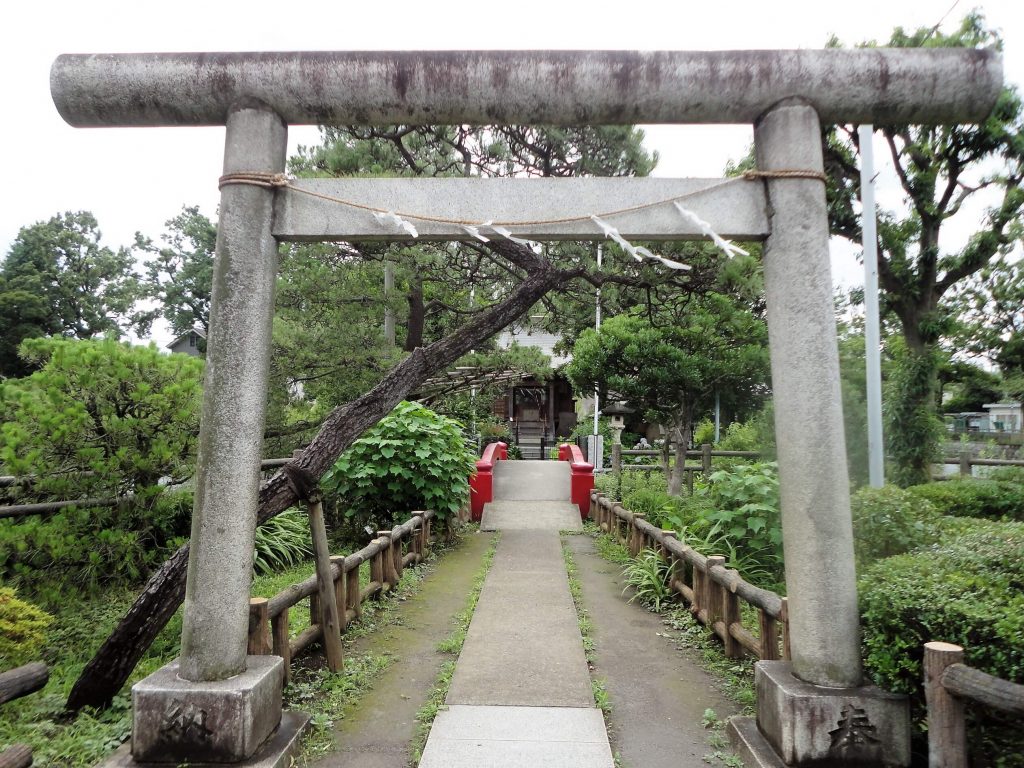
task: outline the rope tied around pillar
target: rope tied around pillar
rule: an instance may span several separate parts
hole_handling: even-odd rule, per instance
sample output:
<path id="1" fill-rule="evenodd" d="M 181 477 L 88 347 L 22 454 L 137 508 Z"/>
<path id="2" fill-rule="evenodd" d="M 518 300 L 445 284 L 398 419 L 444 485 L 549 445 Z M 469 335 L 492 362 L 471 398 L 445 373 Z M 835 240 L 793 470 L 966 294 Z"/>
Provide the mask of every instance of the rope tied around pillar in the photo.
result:
<path id="1" fill-rule="evenodd" d="M 827 183 L 827 176 L 822 172 L 811 170 L 805 170 L 793 169 L 791 170 L 784 169 L 780 170 L 747 170 L 741 173 L 741 178 L 749 180 L 767 179 L 809 179 L 821 181 L 823 183 Z"/>
<path id="2" fill-rule="evenodd" d="M 236 172 L 222 175 L 218 181 L 218 189 L 228 185 L 248 185 L 271 189 L 290 186 L 290 181 L 286 173 L 250 172 Z"/>

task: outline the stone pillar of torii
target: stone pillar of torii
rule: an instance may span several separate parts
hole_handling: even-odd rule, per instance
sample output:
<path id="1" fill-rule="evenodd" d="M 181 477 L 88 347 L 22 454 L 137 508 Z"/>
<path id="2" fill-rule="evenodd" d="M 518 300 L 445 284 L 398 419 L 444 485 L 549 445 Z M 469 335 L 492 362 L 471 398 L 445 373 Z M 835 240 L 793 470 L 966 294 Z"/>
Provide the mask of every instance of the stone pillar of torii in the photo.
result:
<path id="1" fill-rule="evenodd" d="M 237 179 L 222 191 L 181 658 L 135 686 L 132 753 L 137 762 L 252 762 L 281 723 L 281 659 L 246 655 L 248 610 L 278 241 L 329 239 L 408 239 L 371 212 L 244 180 L 283 172 L 288 124 L 524 124 L 753 123 L 760 180 L 580 179 L 566 180 L 366 179 L 293 182 L 383 211 L 414 211 L 436 220 L 417 222 L 420 236 L 433 240 L 471 240 L 461 221 L 525 221 L 578 217 L 579 221 L 508 228 L 514 236 L 542 240 L 604 238 L 589 216 L 642 205 L 610 220 L 622 236 L 648 240 L 704 239 L 707 232 L 658 202 L 680 198 L 722 236 L 764 241 L 764 262 L 793 661 L 757 663 L 758 721 L 734 723 L 733 732 L 752 749 L 765 740 L 786 764 L 910 764 L 907 701 L 863 684 L 851 522 L 830 266 L 820 127 L 822 123 L 952 123 L 981 121 L 990 113 L 1002 86 L 1001 59 L 995 52 L 969 49 L 870 49 L 848 50 L 661 52 L 544 51 L 352 52 L 63 55 L 53 65 L 50 88 L 60 114 L 73 126 L 226 126 L 224 173 Z"/>

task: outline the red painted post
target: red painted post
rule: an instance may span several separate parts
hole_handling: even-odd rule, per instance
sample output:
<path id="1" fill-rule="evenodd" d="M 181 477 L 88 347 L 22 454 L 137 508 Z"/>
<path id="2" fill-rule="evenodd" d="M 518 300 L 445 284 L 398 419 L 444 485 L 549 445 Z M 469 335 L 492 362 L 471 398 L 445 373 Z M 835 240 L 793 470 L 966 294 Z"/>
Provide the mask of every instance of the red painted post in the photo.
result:
<path id="1" fill-rule="evenodd" d="M 496 460 L 507 460 L 507 445 L 502 442 L 488 444 L 485 448 L 481 459 L 476 462 L 476 473 L 470 477 L 469 481 L 471 502 L 471 519 L 475 522 L 479 522 L 482 518 L 484 505 L 493 500 L 493 465 Z"/>
<path id="2" fill-rule="evenodd" d="M 563 444 L 559 446 L 559 459 L 569 461 L 571 474 L 571 502 L 579 507 L 582 519 L 586 519 L 589 515 L 590 503 L 590 494 L 594 487 L 594 466 L 584 460 L 582 452 L 578 446 L 571 444 Z"/>

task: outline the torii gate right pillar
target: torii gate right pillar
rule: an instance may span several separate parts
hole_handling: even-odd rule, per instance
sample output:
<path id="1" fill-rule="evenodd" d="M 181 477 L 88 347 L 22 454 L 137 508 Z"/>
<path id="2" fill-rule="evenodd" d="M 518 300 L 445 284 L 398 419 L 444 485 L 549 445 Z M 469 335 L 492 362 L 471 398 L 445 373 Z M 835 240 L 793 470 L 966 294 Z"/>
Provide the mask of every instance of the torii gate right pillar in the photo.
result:
<path id="1" fill-rule="evenodd" d="M 767 197 L 771 232 L 764 246 L 764 269 L 780 479 L 782 520 L 793 661 L 758 662 L 755 675 L 758 702 L 757 729 L 741 722 L 733 723 L 734 735 L 765 739 L 787 765 L 910 765 L 909 711 L 906 699 L 863 684 L 854 556 L 835 321 L 829 258 L 829 236 L 824 182 L 823 169 L 820 121 L 814 108 L 800 99 L 788 99 L 767 110 L 754 125 L 758 169 L 765 172 L 800 171 L 804 176 L 767 178 Z"/>

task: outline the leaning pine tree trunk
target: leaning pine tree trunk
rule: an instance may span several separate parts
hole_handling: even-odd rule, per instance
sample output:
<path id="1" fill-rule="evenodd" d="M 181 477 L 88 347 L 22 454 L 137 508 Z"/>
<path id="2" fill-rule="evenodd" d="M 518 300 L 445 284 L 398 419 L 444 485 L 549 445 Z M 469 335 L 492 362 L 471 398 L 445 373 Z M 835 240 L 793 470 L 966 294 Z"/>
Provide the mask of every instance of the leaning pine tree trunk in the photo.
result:
<path id="1" fill-rule="evenodd" d="M 528 272 L 528 276 L 505 300 L 483 312 L 450 336 L 415 351 L 387 374 L 378 385 L 361 397 L 333 410 L 312 442 L 293 464 L 319 478 L 362 433 L 386 415 L 417 386 L 523 315 L 547 292 L 569 276 L 553 268 L 550 263 L 527 248 L 507 241 L 493 240 L 486 246 Z M 85 707 L 106 707 L 124 684 L 140 659 L 183 601 L 188 557 L 188 545 L 174 553 L 151 578 L 136 601 L 85 667 L 71 691 L 66 706 L 69 711 L 77 711 Z M 262 486 L 259 496 L 258 522 L 262 523 L 296 503 L 297 498 L 280 470 Z"/>

